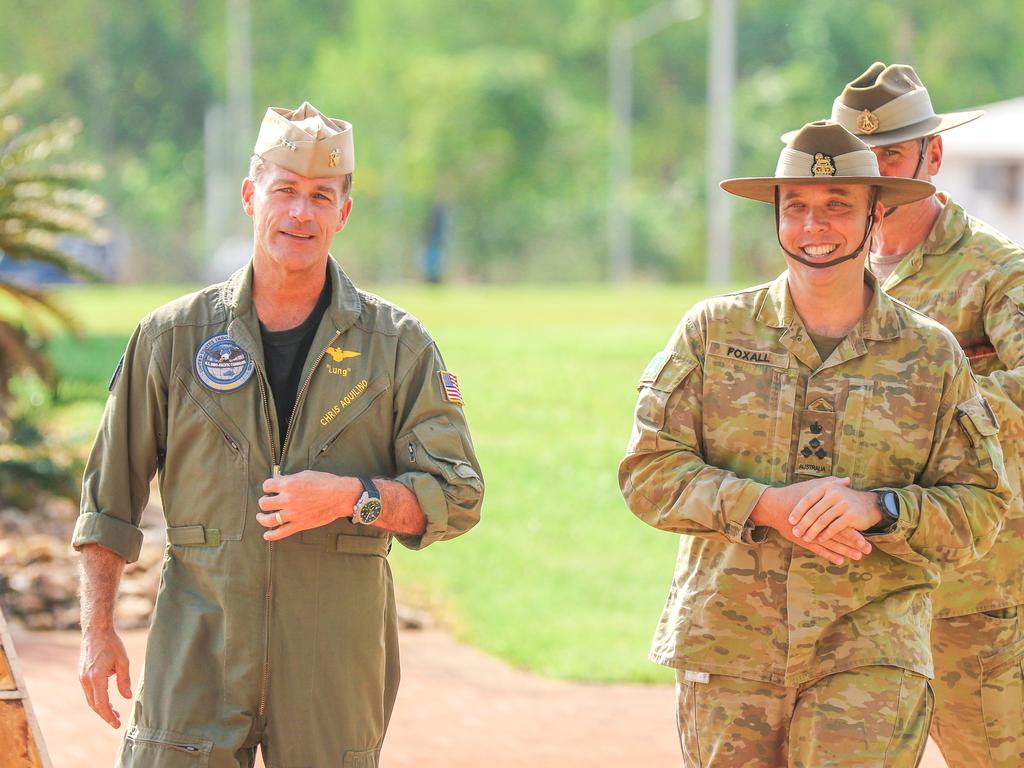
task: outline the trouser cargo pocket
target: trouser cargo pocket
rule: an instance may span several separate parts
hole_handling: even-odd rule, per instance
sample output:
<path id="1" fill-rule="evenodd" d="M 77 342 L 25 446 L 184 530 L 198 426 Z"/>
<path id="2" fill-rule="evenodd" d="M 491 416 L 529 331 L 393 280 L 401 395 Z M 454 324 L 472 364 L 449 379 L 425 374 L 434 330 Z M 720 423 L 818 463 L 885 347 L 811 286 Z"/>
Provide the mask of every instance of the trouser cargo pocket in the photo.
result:
<path id="1" fill-rule="evenodd" d="M 378 750 L 366 750 L 364 751 L 349 751 L 344 754 L 343 768 L 377 768 L 378 764 Z"/>
<path id="2" fill-rule="evenodd" d="M 122 747 L 118 768 L 206 768 L 209 764 L 213 743 L 210 739 L 158 729 L 133 726 L 128 729 Z"/>

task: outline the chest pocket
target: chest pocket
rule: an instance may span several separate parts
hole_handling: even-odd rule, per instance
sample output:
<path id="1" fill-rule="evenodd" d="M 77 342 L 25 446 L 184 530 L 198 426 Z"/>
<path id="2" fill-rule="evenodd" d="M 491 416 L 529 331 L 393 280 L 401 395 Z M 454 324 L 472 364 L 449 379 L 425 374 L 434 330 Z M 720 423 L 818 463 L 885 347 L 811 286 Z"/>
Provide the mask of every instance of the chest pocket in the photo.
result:
<path id="1" fill-rule="evenodd" d="M 349 465 L 348 472 L 380 471 L 367 456 L 365 460 L 368 464 L 364 467 L 357 466 L 361 455 L 369 453 L 372 443 L 390 447 L 392 413 L 387 413 L 387 424 L 380 424 L 380 417 L 372 423 L 367 422 L 365 429 L 351 441 L 339 442 L 339 438 L 358 421 L 375 413 L 380 414 L 380 408 L 372 408 L 390 388 L 390 379 L 384 374 L 371 381 L 363 380 L 353 383 L 352 387 L 327 407 L 320 417 L 322 428 L 310 449 L 309 462 L 311 466 L 317 462 L 327 462 L 332 466 L 336 465 L 335 457 Z M 375 436 L 386 435 L 384 440 L 366 440 L 367 432 Z"/>
<path id="2" fill-rule="evenodd" d="M 186 528 L 193 533 L 202 528 L 204 536 L 191 535 L 179 540 L 190 546 L 213 545 L 221 541 L 241 539 L 246 519 L 248 492 L 249 442 L 211 395 L 194 377 L 191 372 L 178 369 L 172 381 L 178 392 L 169 425 L 169 448 L 164 464 L 162 484 L 167 490 L 163 497 L 165 514 L 174 544 L 174 528 Z M 221 395 L 221 397 L 246 398 L 246 389 Z"/>
<path id="3" fill-rule="evenodd" d="M 712 340 L 708 344 L 705 360 L 703 388 L 703 434 L 706 460 L 713 465 L 738 471 L 741 465 L 749 467 L 755 454 L 769 452 L 764 458 L 764 465 L 769 473 L 777 465 L 776 436 L 788 404 L 783 396 L 791 398 L 792 392 L 788 377 L 790 354 L 759 349 L 753 344 L 738 345 Z"/>
<path id="4" fill-rule="evenodd" d="M 922 384 L 866 379 L 852 379 L 849 384 L 838 427 L 835 475 L 851 477 L 855 487 L 901 487 L 914 483 L 925 466 L 931 453 L 935 427 L 935 416 L 939 409 L 941 391 L 937 388 Z"/>

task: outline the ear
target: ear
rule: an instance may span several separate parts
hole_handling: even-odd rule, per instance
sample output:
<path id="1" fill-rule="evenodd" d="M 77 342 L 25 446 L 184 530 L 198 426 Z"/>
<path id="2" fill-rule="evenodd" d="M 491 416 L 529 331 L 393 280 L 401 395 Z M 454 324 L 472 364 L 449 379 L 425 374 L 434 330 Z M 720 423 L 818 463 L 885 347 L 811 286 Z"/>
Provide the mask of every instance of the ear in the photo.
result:
<path id="1" fill-rule="evenodd" d="M 243 209 L 246 214 L 251 217 L 254 215 L 254 209 L 253 200 L 255 192 L 255 184 L 253 180 L 247 177 L 243 181 L 241 189 L 241 198 L 243 205 Z"/>
<path id="2" fill-rule="evenodd" d="M 937 134 L 931 138 L 928 144 L 926 152 L 926 157 L 929 175 L 933 177 L 937 174 L 941 166 L 943 154 L 943 144 L 941 135 Z"/>
<path id="3" fill-rule="evenodd" d="M 873 209 L 873 215 L 872 230 L 869 236 L 869 239 L 873 239 L 882 228 L 885 214 L 885 208 L 880 201 L 876 200 Z"/>
<path id="4" fill-rule="evenodd" d="M 345 200 L 345 201 L 339 211 L 339 217 L 335 231 L 336 233 L 342 231 L 346 225 L 352 208 L 353 202 L 351 196 Z"/>

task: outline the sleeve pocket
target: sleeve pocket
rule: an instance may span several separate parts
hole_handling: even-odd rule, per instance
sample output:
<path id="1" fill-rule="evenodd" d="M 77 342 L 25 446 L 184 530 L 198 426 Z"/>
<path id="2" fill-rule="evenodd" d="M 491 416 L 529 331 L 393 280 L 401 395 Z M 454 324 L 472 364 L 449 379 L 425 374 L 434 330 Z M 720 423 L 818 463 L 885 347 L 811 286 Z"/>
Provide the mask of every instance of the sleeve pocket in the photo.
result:
<path id="1" fill-rule="evenodd" d="M 998 420 L 989 405 L 979 394 L 956 405 L 956 419 L 971 441 L 975 448 L 981 447 L 984 438 L 995 436 L 999 430 Z"/>
<path id="2" fill-rule="evenodd" d="M 634 434 L 629 447 L 631 452 L 644 447 L 654 447 L 657 443 L 657 434 L 664 429 L 666 423 L 668 404 L 671 395 L 697 367 L 697 361 L 691 357 L 682 357 L 673 353 L 662 361 L 656 356 L 641 379 L 637 404 Z M 653 373 L 649 373 L 656 363 L 658 368 Z"/>

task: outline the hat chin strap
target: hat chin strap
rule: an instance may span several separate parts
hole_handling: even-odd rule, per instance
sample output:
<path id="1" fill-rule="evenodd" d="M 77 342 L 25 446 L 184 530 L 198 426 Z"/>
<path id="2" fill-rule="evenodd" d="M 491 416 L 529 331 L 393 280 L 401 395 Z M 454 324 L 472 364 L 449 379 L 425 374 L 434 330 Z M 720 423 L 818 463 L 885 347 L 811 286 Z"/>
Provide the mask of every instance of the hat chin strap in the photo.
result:
<path id="1" fill-rule="evenodd" d="M 878 194 L 877 187 L 873 192 L 869 204 L 869 213 L 864 234 L 860 243 L 850 254 L 823 263 L 811 261 L 798 254 L 788 251 L 782 243 L 779 233 L 780 215 L 780 189 L 777 184 L 774 189 L 776 226 L 777 239 L 781 248 L 786 255 L 798 262 L 811 268 L 823 269 L 832 267 L 858 257 L 864 249 L 874 223 L 874 210 Z"/>

